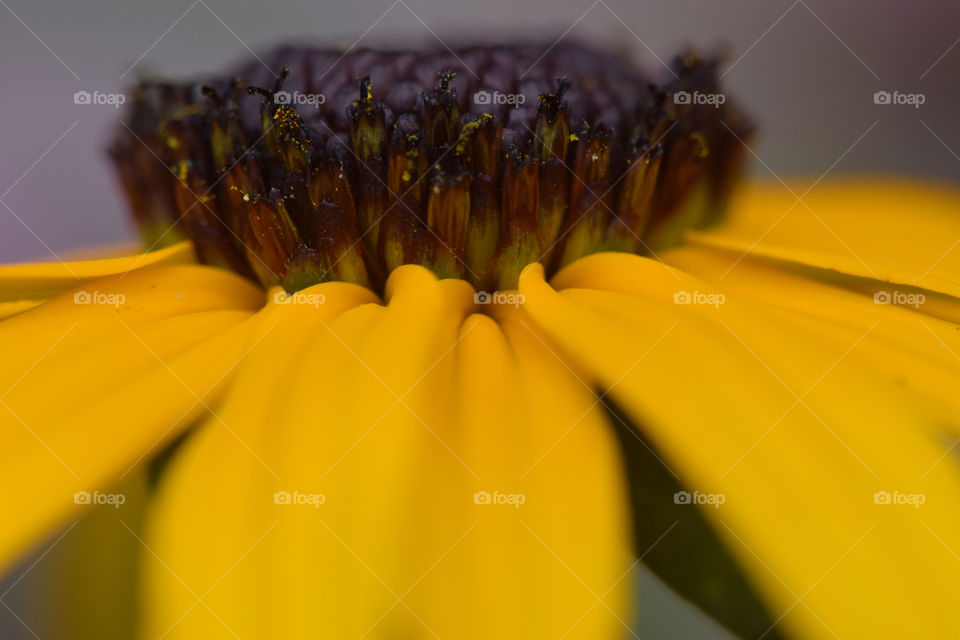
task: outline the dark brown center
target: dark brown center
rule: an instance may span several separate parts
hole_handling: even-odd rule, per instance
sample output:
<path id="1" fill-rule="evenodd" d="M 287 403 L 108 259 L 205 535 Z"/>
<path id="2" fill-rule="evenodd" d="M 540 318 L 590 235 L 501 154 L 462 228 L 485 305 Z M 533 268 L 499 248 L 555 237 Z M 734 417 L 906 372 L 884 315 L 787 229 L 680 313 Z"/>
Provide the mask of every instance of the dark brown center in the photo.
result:
<path id="1" fill-rule="evenodd" d="M 267 286 L 282 284 L 289 292 L 327 280 L 344 280 L 380 290 L 389 272 L 402 264 L 421 264 L 442 277 L 465 278 L 479 290 L 511 289 L 524 265 L 540 261 L 550 273 L 584 255 L 607 250 L 646 254 L 676 242 L 684 229 L 717 221 L 743 165 L 743 144 L 753 128 L 717 85 L 717 61 L 688 54 L 678 57 L 660 80 L 644 74 L 620 57 L 577 44 L 471 47 L 454 52 L 370 51 L 342 52 L 286 46 L 221 78 L 183 82 L 145 81 L 133 90 L 132 105 L 109 151 L 144 239 L 154 248 L 189 237 L 201 262 L 228 267 Z"/>

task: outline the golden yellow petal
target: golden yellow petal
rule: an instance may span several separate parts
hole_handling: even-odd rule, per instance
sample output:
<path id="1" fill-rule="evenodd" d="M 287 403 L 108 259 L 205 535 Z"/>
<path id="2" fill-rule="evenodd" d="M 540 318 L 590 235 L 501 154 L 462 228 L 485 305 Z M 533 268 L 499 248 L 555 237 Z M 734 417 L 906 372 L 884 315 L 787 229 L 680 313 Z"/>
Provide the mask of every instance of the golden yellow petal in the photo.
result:
<path id="1" fill-rule="evenodd" d="M 111 275 L 126 273 L 136 269 L 156 265 L 188 264 L 194 261 L 193 249 L 187 241 L 153 252 L 113 258 L 29 264 L 0 265 L 0 303 L 24 299 L 39 299 L 52 297 L 95 279 Z"/>
<path id="2" fill-rule="evenodd" d="M 152 608 L 143 637 L 316 637 L 507 637 L 558 636 L 592 638 L 623 634 L 625 592 L 631 584 L 626 507 L 618 451 L 591 394 L 525 327 L 509 323 L 505 334 L 491 319 L 471 315 L 473 290 L 461 281 L 438 281 L 420 267 L 403 267 L 390 276 L 387 305 L 365 304 L 348 311 L 319 308 L 278 318 L 277 329 L 254 348 L 220 414 L 224 424 L 209 421 L 175 457 L 163 480 L 148 539 L 146 597 Z M 304 290 L 306 296 L 326 293 L 330 284 Z"/>
<path id="3" fill-rule="evenodd" d="M 829 180 L 815 186 L 799 202 L 793 194 L 801 195 L 806 191 L 802 184 L 789 184 L 790 190 L 779 183 L 753 183 L 730 205 L 730 216 L 722 225 L 709 231 L 687 233 L 688 242 L 834 270 L 853 275 L 918 287 L 960 298 L 960 196 L 955 187 L 895 179 L 849 179 Z"/>
<path id="4" fill-rule="evenodd" d="M 108 502 L 85 505 L 61 532 L 56 533 L 41 546 L 39 559 L 16 575 L 25 577 L 6 598 L 8 603 L 18 594 L 32 594 L 44 606 L 17 612 L 40 638 L 96 638 L 100 640 L 120 640 L 135 637 L 139 614 L 137 596 L 138 561 L 142 547 L 138 539 L 143 513 L 150 496 L 150 484 L 148 469 L 135 469 L 121 482 L 103 494 Z"/>
<path id="5" fill-rule="evenodd" d="M 898 393 L 913 393 L 942 410 L 942 427 L 956 427 L 960 408 L 960 334 L 956 323 L 937 316 L 960 315 L 960 301 L 933 293 L 902 292 L 874 280 L 870 286 L 859 279 L 802 267 L 791 268 L 781 262 L 748 257 L 709 247 L 694 246 L 675 249 L 660 255 L 671 265 L 696 274 L 713 287 L 744 302 L 760 303 L 777 316 L 777 321 L 813 336 L 823 344 L 842 349 L 860 337 L 863 348 L 849 354 L 848 358 L 861 361 L 870 373 L 898 387 Z M 939 301 L 939 307 L 931 309 Z"/>
<path id="6" fill-rule="evenodd" d="M 9 525 L 0 529 L 0 565 L 5 566 L 81 505 L 75 502 L 75 493 L 101 491 L 130 471 L 135 464 L 155 454 L 212 404 L 259 325 L 249 310 L 261 303 L 263 293 L 235 276 L 209 268 L 166 266 L 134 271 L 125 277 L 113 276 L 93 281 L 88 288 L 102 296 L 78 305 L 72 291 L 0 323 L 4 357 L 0 364 L 0 468 L 4 506 L 10 515 Z"/>
<path id="7" fill-rule="evenodd" d="M 262 306 L 264 297 L 262 290 L 242 278 L 219 269 L 197 266 L 157 266 L 95 280 L 17 315 L 0 322 L 0 342 L 3 346 L 4 356 L 0 363 L 0 389 L 4 389 L 21 375 L 47 350 L 54 347 L 62 351 L 84 347 L 150 321 L 203 311 L 224 309 L 253 310 Z"/>
<path id="8" fill-rule="evenodd" d="M 17 314 L 39 305 L 46 301 L 46 298 L 38 299 L 27 299 L 5 302 L 0 302 L 0 320 Z"/>
<path id="9" fill-rule="evenodd" d="M 960 618 L 949 602 L 960 586 L 953 549 L 960 549 L 960 472 L 940 436 L 942 416 L 917 397 L 876 376 L 850 353 L 869 348 L 855 337 L 847 345 L 821 344 L 814 332 L 799 331 L 759 305 L 744 303 L 731 293 L 721 304 L 675 304 L 678 291 L 713 296 L 718 290 L 654 261 L 627 255 L 604 255 L 579 261 L 557 277 L 556 287 L 570 287 L 559 293 L 545 283 L 539 266 L 529 267 L 521 277 L 520 290 L 526 297 L 525 308 L 571 358 L 585 377 L 607 389 L 695 496 L 723 496 L 723 505 L 702 507 L 717 532 L 745 568 L 775 620 L 800 637 L 951 637 L 960 631 Z M 885 492 L 896 503 L 883 505 Z"/>

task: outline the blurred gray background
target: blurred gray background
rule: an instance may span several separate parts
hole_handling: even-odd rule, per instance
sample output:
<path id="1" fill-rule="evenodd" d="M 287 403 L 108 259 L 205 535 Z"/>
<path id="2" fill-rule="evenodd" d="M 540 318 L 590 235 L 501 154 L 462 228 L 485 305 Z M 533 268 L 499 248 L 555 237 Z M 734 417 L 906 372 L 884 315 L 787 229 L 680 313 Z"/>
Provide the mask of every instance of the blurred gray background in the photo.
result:
<path id="1" fill-rule="evenodd" d="M 960 66 L 960 3 L 943 1 L 849 0 L 678 0 L 658 2 L 631 0 L 370 0 L 348 4 L 299 0 L 179 0 L 164 2 L 137 0 L 0 0 L 0 258 L 0 262 L 53 258 L 74 249 L 129 240 L 135 237 L 103 153 L 108 131 L 121 112 L 108 105 L 74 105 L 76 91 L 120 92 L 145 71 L 176 75 L 214 70 L 284 38 L 307 38 L 342 46 L 408 41 L 456 46 L 473 39 L 595 39 L 630 51 L 651 70 L 687 43 L 706 48 L 725 43 L 731 54 L 725 84 L 754 114 L 762 129 L 754 145 L 754 171 L 765 178 L 870 172 L 960 180 L 960 87 L 955 80 Z M 642 593 L 638 634 L 645 638 L 724 636 L 645 574 L 639 577 Z M 874 105 L 874 92 L 923 93 L 924 105 Z M 0 636 L 31 637 L 6 609 L 0 609 Z"/>
<path id="2" fill-rule="evenodd" d="M 74 105 L 75 91 L 119 92 L 144 71 L 178 74 L 212 71 L 285 38 L 308 37 L 337 46 L 405 40 L 436 43 L 437 38 L 453 46 L 474 38 L 595 38 L 630 51 L 652 70 L 681 46 L 727 44 L 731 53 L 726 85 L 756 116 L 762 128 L 754 147 L 757 174 L 820 176 L 862 171 L 921 175 L 953 180 L 960 178 L 960 125 L 957 121 L 960 87 L 954 80 L 960 67 L 960 3 L 943 1 L 847 0 L 841 3 L 824 0 L 676 0 L 669 2 L 626 0 L 377 0 L 339 4 L 301 0 L 183 0 L 159 2 L 140 0 L 1 0 L 0 5 L 0 237 L 0 262 L 51 258 L 51 253 L 131 239 L 133 232 L 102 152 L 108 130 L 120 113 L 110 105 Z M 878 90 L 925 94 L 922 107 L 875 104 L 872 96 Z"/>

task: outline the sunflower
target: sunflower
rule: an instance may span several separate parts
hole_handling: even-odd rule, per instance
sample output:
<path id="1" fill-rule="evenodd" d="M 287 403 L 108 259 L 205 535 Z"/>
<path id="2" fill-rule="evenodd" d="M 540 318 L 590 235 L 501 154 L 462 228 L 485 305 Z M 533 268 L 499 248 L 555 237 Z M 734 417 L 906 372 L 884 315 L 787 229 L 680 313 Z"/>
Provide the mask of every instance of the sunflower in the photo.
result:
<path id="1" fill-rule="evenodd" d="M 136 255 L 0 268 L 0 448 L 5 520 L 0 532 L 0 567 L 11 569 L 33 549 L 56 612 L 42 615 L 71 637 L 209 638 L 613 638 L 632 634 L 636 566 L 641 562 L 727 628 L 743 637 L 944 638 L 960 635 L 960 475 L 954 446 L 960 437 L 960 194 L 947 186 L 883 179 L 737 186 L 754 127 L 717 82 L 718 59 L 684 53 L 664 78 L 649 76 L 614 54 L 578 44 L 475 47 L 442 52 L 354 51 L 286 47 L 220 77 L 188 82 L 146 81 L 139 85 L 109 151 L 148 251 Z"/>

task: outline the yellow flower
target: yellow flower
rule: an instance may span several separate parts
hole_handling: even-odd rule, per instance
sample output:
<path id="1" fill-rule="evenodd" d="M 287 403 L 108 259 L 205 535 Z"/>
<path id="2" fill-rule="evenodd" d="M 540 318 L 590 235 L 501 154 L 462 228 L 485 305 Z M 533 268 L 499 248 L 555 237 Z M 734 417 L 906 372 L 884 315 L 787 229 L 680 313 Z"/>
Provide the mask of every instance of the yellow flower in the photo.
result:
<path id="1" fill-rule="evenodd" d="M 638 486 L 640 511 L 630 513 L 624 466 L 604 404 L 609 402 L 654 451 L 642 476 L 676 478 L 760 597 L 777 631 L 801 637 L 951 637 L 960 627 L 951 600 L 960 588 L 957 467 L 960 289 L 958 194 L 942 187 L 864 181 L 821 184 L 800 204 L 780 186 L 754 186 L 735 205 L 729 222 L 656 259 L 604 253 L 580 259 L 546 283 L 537 264 L 525 269 L 518 288 L 524 304 L 475 306 L 473 289 L 460 280 L 438 280 L 420 266 L 403 267 L 392 274 L 384 301 L 357 285 L 325 282 L 279 303 L 236 275 L 190 262 L 185 245 L 130 259 L 3 267 L 2 470 L 6 524 L 0 531 L 0 556 L 5 566 L 51 530 L 81 516 L 75 492 L 104 492 L 193 426 L 193 432 L 173 453 L 151 495 L 143 529 L 112 533 L 139 536 L 144 637 L 303 637 L 322 629 L 332 636 L 410 637 L 620 637 L 630 620 L 631 526 L 668 577 L 690 571 L 699 550 L 671 542 L 692 540 L 682 508 L 660 486 Z M 674 509 L 652 529 L 644 519 Z M 675 304 L 678 291 L 690 293 L 691 304 Z M 77 305 L 82 292 L 97 299 Z"/>
<path id="2" fill-rule="evenodd" d="M 960 194 L 948 187 L 887 180 L 844 180 L 803 188 L 753 184 L 736 196 L 722 225 L 683 232 L 681 244 L 649 256 L 575 250 L 554 275 L 528 259 L 519 240 L 500 275 L 517 266 L 516 288 L 486 294 L 460 278 L 436 278 L 449 264 L 436 257 L 390 269 L 384 288 L 342 281 L 268 288 L 225 269 L 196 263 L 188 242 L 130 258 L 0 267 L 0 471 L 5 519 L 0 531 L 0 569 L 10 569 L 32 549 L 50 559 L 61 583 L 83 585 L 66 596 L 62 616 L 91 634 L 161 638 L 613 638 L 627 635 L 633 623 L 634 571 L 641 561 L 730 629 L 749 637 L 946 638 L 960 635 L 960 472 L 954 448 L 960 433 Z M 267 224 L 256 237 L 281 268 L 289 239 Z M 283 211 L 282 196 L 255 214 Z M 115 616 L 101 598 L 125 604 Z"/>

